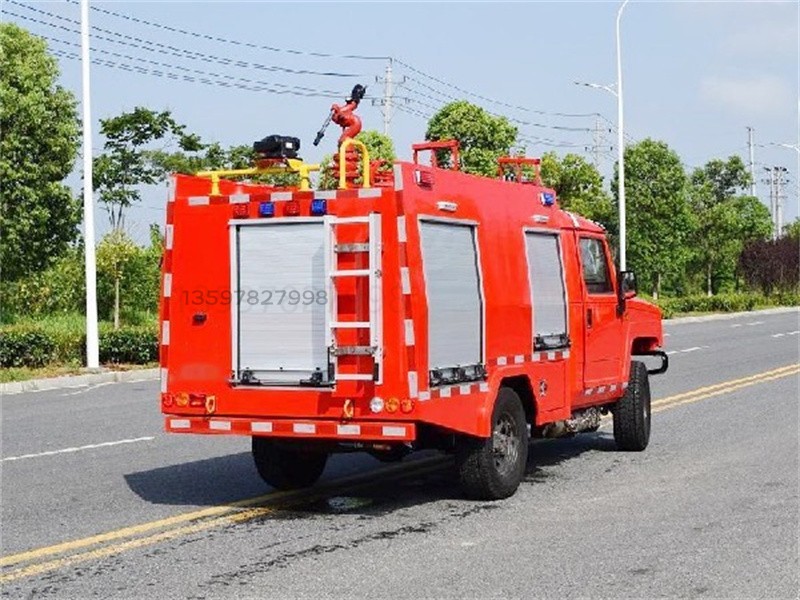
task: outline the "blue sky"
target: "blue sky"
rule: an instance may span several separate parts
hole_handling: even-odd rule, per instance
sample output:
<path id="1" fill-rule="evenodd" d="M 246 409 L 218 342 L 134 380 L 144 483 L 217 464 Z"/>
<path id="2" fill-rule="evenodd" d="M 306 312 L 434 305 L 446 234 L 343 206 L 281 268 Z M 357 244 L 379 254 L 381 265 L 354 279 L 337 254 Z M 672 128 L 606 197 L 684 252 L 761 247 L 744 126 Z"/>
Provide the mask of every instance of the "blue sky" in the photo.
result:
<path id="1" fill-rule="evenodd" d="M 139 105 L 172 110 L 175 117 L 206 140 L 230 144 L 249 143 L 273 132 L 301 137 L 304 159 L 313 161 L 332 151 L 338 133 L 332 129 L 318 150 L 311 143 L 334 98 L 309 95 L 308 89 L 334 91 L 344 97 L 356 82 L 367 84 L 369 97 L 380 97 L 383 86 L 374 80 L 383 74 L 387 61 L 347 58 L 343 55 L 395 56 L 394 78 L 406 81 L 395 92 L 400 98 L 390 126 L 399 157 L 409 158 L 411 143 L 423 139 L 427 115 L 453 97 L 463 98 L 527 124 L 518 124 L 530 154 L 576 152 L 591 156 L 596 117 L 565 117 L 553 113 L 602 114 L 601 171 L 610 175 L 616 137 L 616 99 L 604 91 L 573 85 L 575 80 L 607 84 L 615 82 L 614 20 L 619 2 L 436 3 L 242 2 L 92 2 L 91 24 L 107 31 L 95 31 L 93 58 L 116 63 L 92 67 L 92 105 L 95 118 L 109 117 Z M 785 212 L 787 222 L 798 215 L 796 152 L 773 144 L 800 144 L 798 59 L 800 10 L 798 2 L 651 2 L 631 0 L 622 19 L 625 132 L 633 140 L 649 137 L 664 140 L 677 151 L 688 169 L 712 158 L 739 154 L 747 160 L 747 125 L 755 128 L 757 178 L 764 179 L 764 166 L 781 165 L 789 168 Z M 72 32 L 81 10 L 75 2 L 24 2 L 2 2 L 3 17 L 51 39 L 50 48 L 68 54 L 79 53 L 77 33 Z M 131 211 L 127 220 L 132 233 L 141 239 L 149 223 L 163 220 L 164 190 L 147 190 L 142 206 Z M 80 95 L 80 67 L 76 59 L 60 57 L 63 85 Z M 360 109 L 366 128 L 383 129 L 381 109 L 365 101 Z M 120 69 L 121 63 L 163 73 L 159 76 Z M 767 203 L 768 187 L 759 180 L 758 195 Z M 334 73 L 338 76 L 290 73 L 286 70 Z M 97 213 L 99 231 L 106 229 L 105 214 Z M 279 95 L 262 90 L 267 87 L 294 92 Z M 182 80 L 180 76 L 206 79 L 209 84 Z M 198 35 L 180 34 L 164 27 L 176 27 Z M 243 62 L 240 66 L 219 63 L 227 59 Z M 109 10 L 139 21 L 103 13 Z M 262 88 L 257 91 L 222 84 Z"/>

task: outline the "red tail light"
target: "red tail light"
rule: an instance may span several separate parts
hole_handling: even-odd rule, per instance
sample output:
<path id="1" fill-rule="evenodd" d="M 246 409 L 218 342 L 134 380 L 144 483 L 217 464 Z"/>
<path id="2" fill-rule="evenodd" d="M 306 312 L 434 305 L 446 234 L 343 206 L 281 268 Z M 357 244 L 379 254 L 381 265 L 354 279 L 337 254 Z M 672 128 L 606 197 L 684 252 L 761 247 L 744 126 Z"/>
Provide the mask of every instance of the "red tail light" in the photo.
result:
<path id="1" fill-rule="evenodd" d="M 286 216 L 298 216 L 300 213 L 300 205 L 299 201 L 295 200 L 290 200 L 285 203 L 284 214 Z"/>
<path id="2" fill-rule="evenodd" d="M 233 214 L 234 218 L 247 218 L 249 215 L 249 203 L 237 203 L 233 205 Z"/>

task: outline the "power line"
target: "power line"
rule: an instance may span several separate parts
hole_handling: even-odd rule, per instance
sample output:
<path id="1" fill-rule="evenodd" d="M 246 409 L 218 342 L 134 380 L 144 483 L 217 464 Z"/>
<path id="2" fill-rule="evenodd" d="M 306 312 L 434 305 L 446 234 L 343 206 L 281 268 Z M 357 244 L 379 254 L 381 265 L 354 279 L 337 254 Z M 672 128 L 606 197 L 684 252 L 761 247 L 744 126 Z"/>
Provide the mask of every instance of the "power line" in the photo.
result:
<path id="1" fill-rule="evenodd" d="M 96 6 L 91 6 L 93 11 L 132 22 L 195 38 L 199 37 L 207 40 L 260 50 L 304 56 L 323 58 L 369 60 L 388 60 L 389 57 L 357 54 L 336 54 L 281 48 L 247 42 L 224 37 L 190 31 L 169 25 L 154 22 L 129 15 L 120 13 Z M 78 0 L 66 0 L 72 4 L 78 4 Z"/>
<path id="2" fill-rule="evenodd" d="M 263 86 L 259 90 L 279 94 L 288 94 L 304 96 L 337 98 L 340 94 L 332 90 L 321 90 L 300 86 L 292 86 L 280 83 L 259 81 L 246 78 L 232 76 L 225 74 L 215 73 L 162 62 L 115 52 L 103 49 L 92 49 L 97 53 L 113 56 L 115 58 L 146 63 L 170 70 L 176 70 L 198 75 L 217 78 L 223 80 L 229 80 Z M 42 36 L 45 40 L 72 47 L 79 47 L 78 44 L 46 36 Z M 286 89 L 279 90 L 267 86 L 275 86 Z"/>
<path id="3" fill-rule="evenodd" d="M 194 60 L 211 61 L 230 66 L 234 66 L 299 75 L 312 75 L 330 77 L 344 77 L 348 78 L 361 77 L 361 74 L 330 71 L 320 71 L 304 69 L 297 69 L 273 65 L 267 65 L 212 55 L 205 53 L 189 50 L 150 40 L 144 39 L 96 26 L 91 26 L 92 31 L 104 33 L 121 39 L 115 39 L 100 35 L 92 34 L 96 39 L 133 47 L 150 52 L 165 52 L 176 57 Z M 15 0 L 6 0 L 8 3 L 56 20 L 70 23 L 79 27 L 81 23 L 74 19 L 20 3 Z M 72 33 L 78 34 L 80 30 L 56 23 L 45 21 L 6 10 L 6 14 L 31 22 L 63 30 Z"/>

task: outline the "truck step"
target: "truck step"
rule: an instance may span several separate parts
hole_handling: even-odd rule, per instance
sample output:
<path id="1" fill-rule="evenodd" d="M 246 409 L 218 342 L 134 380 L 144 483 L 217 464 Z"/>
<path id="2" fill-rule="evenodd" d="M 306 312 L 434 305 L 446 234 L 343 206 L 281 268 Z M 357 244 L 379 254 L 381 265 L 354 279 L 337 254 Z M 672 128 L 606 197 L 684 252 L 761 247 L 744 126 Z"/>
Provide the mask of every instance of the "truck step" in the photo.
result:
<path id="1" fill-rule="evenodd" d="M 336 381 L 373 381 L 374 379 L 373 374 L 353 373 L 345 373 L 341 374 L 338 374 L 334 377 Z"/>
<path id="2" fill-rule="evenodd" d="M 334 249 L 336 253 L 354 253 L 369 252 L 371 246 L 367 243 L 346 243 L 342 244 L 336 244 Z"/>
<path id="3" fill-rule="evenodd" d="M 330 323 L 330 329 L 353 329 L 370 328 L 371 326 L 370 322 L 366 321 L 334 321 Z"/>
<path id="4" fill-rule="evenodd" d="M 336 356 L 351 356 L 358 355 L 365 356 L 374 354 L 375 350 L 375 346 L 339 346 L 332 349 L 332 354 Z"/>
<path id="5" fill-rule="evenodd" d="M 354 269 L 350 270 L 335 270 L 330 272 L 330 277 L 360 277 L 369 276 L 371 270 L 367 269 Z"/>

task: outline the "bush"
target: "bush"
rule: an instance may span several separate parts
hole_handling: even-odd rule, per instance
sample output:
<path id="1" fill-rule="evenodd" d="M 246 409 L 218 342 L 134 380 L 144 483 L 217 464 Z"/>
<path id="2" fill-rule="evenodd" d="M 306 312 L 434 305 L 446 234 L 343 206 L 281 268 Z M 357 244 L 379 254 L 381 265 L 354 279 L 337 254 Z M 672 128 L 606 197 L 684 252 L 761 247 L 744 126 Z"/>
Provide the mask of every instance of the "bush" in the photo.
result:
<path id="1" fill-rule="evenodd" d="M 142 364 L 154 362 L 158 359 L 158 341 L 157 334 L 152 328 L 140 327 L 127 327 L 116 330 L 101 332 L 100 339 L 100 361 L 104 364 L 108 363 L 117 364 L 121 363 Z"/>
<path id="2" fill-rule="evenodd" d="M 52 361 L 55 353 L 56 346 L 51 336 L 42 331 L 31 329 L 14 328 L 4 330 L 0 339 L 0 366 L 5 368 L 14 367 L 27 367 L 36 368 L 45 366 Z"/>
<path id="3" fill-rule="evenodd" d="M 84 365 L 86 340 L 84 317 L 75 314 L 55 317 L 40 321 L 24 321 L 18 324 L 0 328 L 0 368 L 27 367 L 35 368 L 50 365 Z M 158 355 L 158 343 L 157 332 L 152 315 L 146 321 L 143 313 L 141 317 L 143 325 L 135 327 L 124 327 L 116 331 L 107 323 L 100 323 L 100 361 L 104 364 L 144 364 L 157 361 Z"/>
<path id="4" fill-rule="evenodd" d="M 778 306 L 800 306 L 800 294 L 788 292 L 769 296 L 753 293 L 740 293 L 720 294 L 713 296 L 699 295 L 670 298 L 648 299 L 658 305 L 661 309 L 665 318 L 669 318 L 682 313 L 737 312 L 749 311 L 757 309 Z"/>

